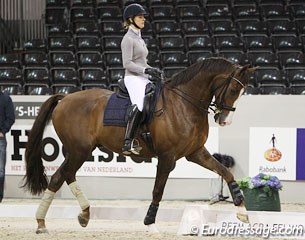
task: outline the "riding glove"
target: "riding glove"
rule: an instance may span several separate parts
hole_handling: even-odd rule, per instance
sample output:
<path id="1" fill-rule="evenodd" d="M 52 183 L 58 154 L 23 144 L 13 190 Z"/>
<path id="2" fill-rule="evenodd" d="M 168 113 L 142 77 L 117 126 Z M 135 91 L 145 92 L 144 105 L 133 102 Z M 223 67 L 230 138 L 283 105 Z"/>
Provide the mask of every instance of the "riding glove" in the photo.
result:
<path id="1" fill-rule="evenodd" d="M 144 73 L 149 75 L 149 79 L 152 81 L 158 81 L 162 80 L 162 77 L 163 73 L 160 69 L 156 68 L 146 68 L 144 72 Z"/>

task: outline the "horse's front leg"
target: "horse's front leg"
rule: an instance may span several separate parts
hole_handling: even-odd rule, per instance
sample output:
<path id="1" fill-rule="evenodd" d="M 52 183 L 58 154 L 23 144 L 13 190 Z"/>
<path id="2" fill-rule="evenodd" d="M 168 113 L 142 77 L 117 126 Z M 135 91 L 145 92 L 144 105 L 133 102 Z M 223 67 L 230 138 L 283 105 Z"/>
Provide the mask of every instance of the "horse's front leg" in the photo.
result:
<path id="1" fill-rule="evenodd" d="M 237 218 L 243 222 L 249 222 L 248 216 L 246 211 L 244 198 L 232 174 L 225 166 L 220 163 L 207 151 L 205 147 L 202 147 L 197 151 L 190 155 L 186 157 L 187 159 L 188 160 L 206 168 L 217 173 L 218 174 L 223 177 L 223 179 L 227 182 L 233 201 L 235 206 L 238 206 Z"/>
<path id="2" fill-rule="evenodd" d="M 155 226 L 155 221 L 160 202 L 162 198 L 165 186 L 170 172 L 174 169 L 175 165 L 175 161 L 171 162 L 167 161 L 163 161 L 159 157 L 158 163 L 157 170 L 154 187 L 153 192 L 153 199 L 149 207 L 148 211 L 144 220 L 144 224 L 147 225 L 150 232 L 158 232 L 157 228 Z"/>

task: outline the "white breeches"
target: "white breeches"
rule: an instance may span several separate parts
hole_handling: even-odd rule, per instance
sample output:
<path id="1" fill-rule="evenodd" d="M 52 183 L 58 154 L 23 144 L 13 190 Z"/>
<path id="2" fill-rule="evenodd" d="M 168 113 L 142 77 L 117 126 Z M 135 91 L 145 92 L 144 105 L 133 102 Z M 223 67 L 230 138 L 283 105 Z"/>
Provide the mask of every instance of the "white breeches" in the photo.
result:
<path id="1" fill-rule="evenodd" d="M 140 112 L 141 111 L 143 110 L 143 106 L 145 94 L 146 85 L 151 82 L 147 79 L 147 78 L 139 76 L 125 76 L 124 81 L 126 87 L 128 91 L 131 101 L 132 104 L 136 104 Z"/>

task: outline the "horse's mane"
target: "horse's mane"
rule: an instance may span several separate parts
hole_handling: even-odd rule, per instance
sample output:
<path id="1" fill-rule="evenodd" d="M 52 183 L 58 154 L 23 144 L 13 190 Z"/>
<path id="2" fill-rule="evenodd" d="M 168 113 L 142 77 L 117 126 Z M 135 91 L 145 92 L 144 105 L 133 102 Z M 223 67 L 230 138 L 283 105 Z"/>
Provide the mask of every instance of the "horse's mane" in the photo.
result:
<path id="1" fill-rule="evenodd" d="M 232 69 L 233 63 L 226 59 L 221 57 L 211 57 L 197 62 L 193 64 L 187 68 L 176 74 L 175 74 L 165 82 L 168 82 L 172 88 L 176 86 L 187 82 L 193 78 L 194 78 L 197 73 L 198 75 L 198 72 L 203 70 L 213 72 L 224 72 L 229 71 Z"/>

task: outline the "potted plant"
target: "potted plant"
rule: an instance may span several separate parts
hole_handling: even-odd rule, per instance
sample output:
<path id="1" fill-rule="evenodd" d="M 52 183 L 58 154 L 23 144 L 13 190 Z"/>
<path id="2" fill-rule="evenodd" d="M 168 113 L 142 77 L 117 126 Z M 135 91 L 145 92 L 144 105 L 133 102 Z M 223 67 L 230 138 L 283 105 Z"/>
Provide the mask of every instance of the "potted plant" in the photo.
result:
<path id="1" fill-rule="evenodd" d="M 236 181 L 243 192 L 245 199 L 245 205 L 247 210 L 254 211 L 281 211 L 281 207 L 280 203 L 279 192 L 282 188 L 281 181 L 275 176 L 269 175 L 262 173 L 260 173 L 254 177 L 246 177 Z"/>

